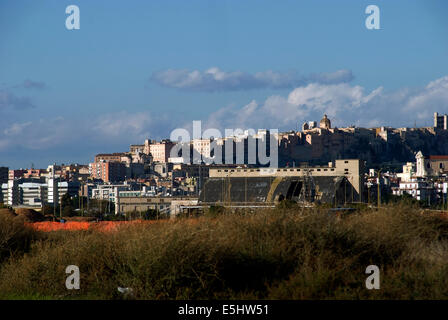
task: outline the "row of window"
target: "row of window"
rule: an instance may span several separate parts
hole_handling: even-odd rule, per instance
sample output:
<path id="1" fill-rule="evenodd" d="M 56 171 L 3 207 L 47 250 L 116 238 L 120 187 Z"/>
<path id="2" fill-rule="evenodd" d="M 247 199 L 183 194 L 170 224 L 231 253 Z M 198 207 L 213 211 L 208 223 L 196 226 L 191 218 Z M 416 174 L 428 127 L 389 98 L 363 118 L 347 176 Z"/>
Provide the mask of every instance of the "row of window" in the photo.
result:
<path id="1" fill-rule="evenodd" d="M 218 169 L 218 172 L 241 172 L 258 172 L 261 170 L 259 169 L 233 169 L 227 170 L 229 169 L 223 169 L 225 170 Z M 286 171 L 295 172 L 293 171 L 299 172 L 302 170 L 300 169 L 277 169 L 277 172 L 288 172 Z M 320 171 L 326 171 L 331 170 L 329 171 L 334 171 L 334 168 L 328 169 L 322 169 L 318 168 L 316 169 L 309 169 L 310 172 L 315 171 L 313 170 Z M 344 170 L 347 171 L 349 170 L 347 169 Z M 345 172 L 347 173 L 349 172 Z"/>

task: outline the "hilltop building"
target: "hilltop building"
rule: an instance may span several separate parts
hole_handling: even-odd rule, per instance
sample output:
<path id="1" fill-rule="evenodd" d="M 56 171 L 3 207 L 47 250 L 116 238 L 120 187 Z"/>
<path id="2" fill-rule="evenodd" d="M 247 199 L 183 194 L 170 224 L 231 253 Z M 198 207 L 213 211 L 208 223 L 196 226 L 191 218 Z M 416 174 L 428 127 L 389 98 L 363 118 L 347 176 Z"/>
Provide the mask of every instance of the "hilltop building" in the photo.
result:
<path id="1" fill-rule="evenodd" d="M 331 129 L 331 121 L 328 119 L 326 113 L 323 118 L 321 120 L 319 124 L 319 127 L 322 129 Z"/>
<path id="2" fill-rule="evenodd" d="M 434 114 L 434 128 L 444 130 L 448 130 L 448 116 L 447 114 L 441 115 L 439 115 L 436 111 Z"/>

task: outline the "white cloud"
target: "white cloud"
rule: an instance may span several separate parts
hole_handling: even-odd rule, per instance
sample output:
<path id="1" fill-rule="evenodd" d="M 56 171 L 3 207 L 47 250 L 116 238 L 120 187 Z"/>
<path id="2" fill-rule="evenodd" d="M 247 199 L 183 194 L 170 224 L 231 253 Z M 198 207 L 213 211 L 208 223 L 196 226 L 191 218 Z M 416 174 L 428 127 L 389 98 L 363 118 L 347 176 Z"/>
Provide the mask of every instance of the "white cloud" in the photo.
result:
<path id="1" fill-rule="evenodd" d="M 340 126 L 355 125 L 369 127 L 382 125 L 399 126 L 413 126 L 414 121 L 419 121 L 419 126 L 430 125 L 433 112 L 448 112 L 448 77 L 444 77 L 431 82 L 425 87 L 414 90 L 405 88 L 387 93 L 382 86 L 369 92 L 361 86 L 344 83 L 338 84 L 323 84 L 313 83 L 296 88 L 289 93 L 288 97 L 278 96 L 269 96 L 263 104 L 253 101 L 240 108 L 226 107 L 212 113 L 206 123 L 206 127 L 227 128 L 278 128 L 282 130 L 296 129 L 304 121 L 314 120 L 319 121 L 325 112 L 331 119 L 334 126 Z"/>
<path id="2" fill-rule="evenodd" d="M 122 112 L 114 113 L 101 116 L 99 121 L 93 126 L 93 131 L 97 134 L 119 138 L 123 136 L 137 138 L 143 138 L 149 136 L 149 130 L 153 122 L 152 118 L 147 112 L 133 113 L 129 113 L 124 111 Z"/>
<path id="3" fill-rule="evenodd" d="M 361 86 L 344 83 L 336 84 L 311 83 L 295 88 L 287 96 L 277 95 L 269 96 L 264 102 L 250 101 L 242 106 L 229 105 L 211 113 L 201 128 L 219 128 L 223 133 L 225 128 L 257 129 L 262 128 L 286 130 L 296 129 L 305 121 L 314 120 L 318 121 L 324 113 L 328 114 L 334 126 L 345 126 L 354 124 L 359 126 L 370 127 L 383 125 L 398 126 L 413 126 L 415 119 L 418 125 L 432 125 L 432 112 L 448 113 L 448 76 L 435 80 L 423 87 L 415 89 L 403 88 L 398 90 L 387 92 L 381 87 L 371 90 L 367 90 Z M 172 116 L 164 113 L 155 115 L 148 112 L 133 112 L 124 111 L 107 114 L 101 114 L 97 117 L 74 119 L 66 117 L 17 121 L 10 122 L 6 117 L 0 117 L 0 152 L 20 148 L 31 150 L 66 150 L 75 146 L 81 151 L 88 147 L 96 152 L 102 152 L 106 150 L 114 150 L 121 151 L 121 146 L 126 146 L 132 143 L 141 143 L 144 139 L 149 137 L 158 139 L 168 137 L 176 122 Z M 217 79 L 228 76 L 215 70 Z M 191 118 L 186 114 L 184 120 L 191 125 Z"/>
<path id="4" fill-rule="evenodd" d="M 0 109 L 5 108 L 11 108 L 19 110 L 25 109 L 34 108 L 35 106 L 28 97 L 19 97 L 17 96 L 13 93 L 4 89 L 0 89 Z"/>
<path id="5" fill-rule="evenodd" d="M 98 116 L 99 120 L 95 117 L 84 120 L 73 121 L 73 119 L 59 117 L 48 119 L 37 119 L 32 121 L 18 122 L 8 125 L 0 133 L 0 151 L 3 151 L 14 146 L 18 146 L 33 150 L 44 150 L 53 148 L 59 146 L 68 146 L 72 144 L 81 145 L 91 144 L 100 146 L 105 145 L 116 145 L 122 143 L 126 144 L 143 142 L 143 139 L 156 135 L 166 120 L 153 119 L 148 112 L 131 113 L 125 112 L 118 112 Z"/>
<path id="6" fill-rule="evenodd" d="M 331 73 L 324 73 L 314 74 L 307 76 L 301 76 L 295 72 L 282 73 L 271 71 L 260 72 L 253 74 L 245 73 L 240 71 L 230 72 L 223 71 L 218 68 L 214 67 L 202 72 L 197 70 L 190 71 L 185 69 L 170 69 L 153 73 L 151 79 L 160 85 L 167 87 L 186 90 L 211 92 L 216 91 L 227 91 L 244 90 L 266 88 L 290 88 L 312 82 L 318 83 L 329 84 L 348 82 L 352 80 L 353 76 L 351 70 L 341 70 Z"/>

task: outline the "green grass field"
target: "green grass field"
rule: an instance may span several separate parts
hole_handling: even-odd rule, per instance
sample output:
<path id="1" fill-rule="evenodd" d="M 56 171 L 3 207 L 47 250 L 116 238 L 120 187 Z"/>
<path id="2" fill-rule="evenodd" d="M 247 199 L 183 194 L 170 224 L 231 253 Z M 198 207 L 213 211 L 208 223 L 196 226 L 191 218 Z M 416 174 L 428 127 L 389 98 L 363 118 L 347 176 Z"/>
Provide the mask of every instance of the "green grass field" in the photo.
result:
<path id="1" fill-rule="evenodd" d="M 324 208 L 302 210 L 297 207 L 265 210 L 254 213 L 222 213 L 194 218 L 185 218 L 148 225 L 121 226 L 118 231 L 105 233 L 94 231 L 64 231 L 41 233 L 25 228 L 17 217 L 0 216 L 0 299 L 278 299 L 446 299 L 448 295 L 448 219 L 422 213 L 418 207 L 396 204 L 378 210 L 364 209 L 339 217 Z M 66 275 L 65 268 L 69 265 L 78 265 L 80 270 L 80 290 L 67 290 L 65 286 Z M 380 290 L 367 290 L 365 268 L 372 263 L 380 268 Z M 127 297 L 117 291 L 117 287 L 130 287 L 134 292 Z"/>

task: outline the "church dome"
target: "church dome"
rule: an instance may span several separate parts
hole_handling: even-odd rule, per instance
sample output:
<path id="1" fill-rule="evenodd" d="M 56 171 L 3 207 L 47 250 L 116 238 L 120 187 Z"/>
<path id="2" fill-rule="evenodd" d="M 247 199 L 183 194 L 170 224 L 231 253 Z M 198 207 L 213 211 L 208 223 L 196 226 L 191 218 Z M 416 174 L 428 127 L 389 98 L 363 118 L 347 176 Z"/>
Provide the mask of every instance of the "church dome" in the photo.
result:
<path id="1" fill-rule="evenodd" d="M 330 129 L 331 127 L 331 121 L 328 119 L 326 114 L 325 114 L 321 121 L 320 120 L 320 124 L 319 127 L 325 129 Z"/>

